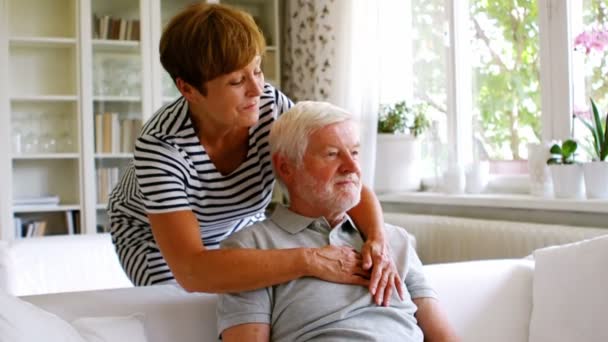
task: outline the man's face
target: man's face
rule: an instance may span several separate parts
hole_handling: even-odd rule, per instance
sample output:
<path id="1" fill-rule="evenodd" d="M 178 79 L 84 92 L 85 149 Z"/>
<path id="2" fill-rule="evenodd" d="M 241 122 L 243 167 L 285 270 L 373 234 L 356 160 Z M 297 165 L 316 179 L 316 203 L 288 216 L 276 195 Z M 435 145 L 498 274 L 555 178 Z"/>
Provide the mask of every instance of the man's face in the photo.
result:
<path id="1" fill-rule="evenodd" d="M 359 150 L 359 140 L 355 123 L 348 121 L 323 127 L 310 135 L 308 145 L 302 160 L 302 164 L 297 170 L 294 179 L 295 183 L 290 197 L 296 196 L 316 212 L 325 214 L 330 213 L 342 213 L 347 211 L 359 202 L 361 190 L 360 170 L 358 158 Z"/>

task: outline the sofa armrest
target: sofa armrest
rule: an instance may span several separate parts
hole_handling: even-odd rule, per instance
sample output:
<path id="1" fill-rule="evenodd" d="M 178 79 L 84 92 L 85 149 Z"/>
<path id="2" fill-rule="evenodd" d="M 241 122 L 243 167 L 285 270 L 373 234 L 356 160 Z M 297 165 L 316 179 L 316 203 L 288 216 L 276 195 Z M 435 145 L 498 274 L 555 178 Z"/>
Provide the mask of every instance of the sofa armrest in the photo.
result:
<path id="1" fill-rule="evenodd" d="M 472 342 L 523 342 L 528 340 L 529 326 L 532 302 L 532 281 L 534 266 L 533 260 L 517 259 L 507 259 L 449 263 L 423 266 L 427 277 L 438 293 L 440 302 L 456 331 L 463 341 Z"/>
<path id="2" fill-rule="evenodd" d="M 50 294 L 22 297 L 20 298 L 56 315 L 67 321 L 72 321 L 78 318 L 84 317 L 125 316 L 135 313 L 143 313 L 146 333 L 149 342 L 197 342 L 218 341 L 218 337 L 216 325 L 216 306 L 217 296 L 213 294 L 189 293 L 175 285 L 158 285 L 152 286 L 105 290 Z"/>

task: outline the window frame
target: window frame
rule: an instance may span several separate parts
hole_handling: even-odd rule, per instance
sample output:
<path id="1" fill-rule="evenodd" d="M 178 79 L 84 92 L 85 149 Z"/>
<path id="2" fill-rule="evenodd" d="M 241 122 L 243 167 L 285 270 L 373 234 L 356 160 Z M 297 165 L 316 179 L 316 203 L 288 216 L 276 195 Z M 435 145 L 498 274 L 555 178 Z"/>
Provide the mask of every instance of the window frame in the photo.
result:
<path id="1" fill-rule="evenodd" d="M 582 6 L 579 0 L 538 0 L 539 47 L 540 59 L 541 123 L 542 140 L 546 141 L 567 139 L 571 136 L 573 104 L 572 73 L 572 55 L 573 47 L 571 31 L 571 14 Z M 466 165 L 473 161 L 472 138 L 473 140 L 471 115 L 472 111 L 471 73 L 470 68 L 462 68 L 468 59 L 467 38 L 467 27 L 470 16 L 469 11 L 469 0 L 445 0 L 446 5 L 450 44 L 448 63 L 448 141 L 451 163 Z"/>

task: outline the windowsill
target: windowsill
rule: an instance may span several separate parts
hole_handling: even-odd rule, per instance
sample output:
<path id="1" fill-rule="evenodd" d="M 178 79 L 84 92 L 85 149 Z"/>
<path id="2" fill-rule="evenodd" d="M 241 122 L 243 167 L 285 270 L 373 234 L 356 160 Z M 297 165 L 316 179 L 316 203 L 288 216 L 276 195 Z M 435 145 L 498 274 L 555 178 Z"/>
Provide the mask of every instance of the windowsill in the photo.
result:
<path id="1" fill-rule="evenodd" d="M 608 214 L 608 200 L 602 199 L 581 199 L 583 200 L 569 199 L 542 198 L 524 194 L 499 194 L 495 193 L 487 194 L 457 194 L 459 195 L 435 192 L 404 192 L 400 193 L 392 193 L 378 194 L 379 202 L 398 204 L 426 204 L 431 205 L 477 207 L 519 209 L 575 212 Z"/>

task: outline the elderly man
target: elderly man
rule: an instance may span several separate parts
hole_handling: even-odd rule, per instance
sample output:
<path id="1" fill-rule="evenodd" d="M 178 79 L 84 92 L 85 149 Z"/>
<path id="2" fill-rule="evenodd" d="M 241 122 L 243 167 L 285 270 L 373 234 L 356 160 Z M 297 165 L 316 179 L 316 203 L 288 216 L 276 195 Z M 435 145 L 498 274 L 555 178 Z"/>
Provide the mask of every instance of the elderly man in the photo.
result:
<path id="1" fill-rule="evenodd" d="M 356 285 L 344 285 L 307 277 L 253 291 L 221 295 L 218 302 L 218 327 L 224 341 L 379 341 L 458 341 L 439 306 L 435 293 L 426 281 L 419 258 L 409 243 L 405 230 L 386 224 L 386 235 L 391 244 L 393 258 L 406 287 L 401 300 L 394 292 L 388 306 L 377 306 L 365 287 Z M 289 208 L 277 207 L 271 218 L 235 234 L 222 243 L 222 248 L 281 248 L 320 247 L 329 245 L 346 246 L 349 253 L 358 253 L 363 243 L 363 238 L 346 212 L 358 203 L 361 186 L 358 157 L 359 151 L 358 127 L 349 114 L 341 109 L 327 103 L 313 102 L 300 102 L 276 121 L 270 133 L 270 144 L 273 166 L 279 182 L 287 192 L 290 202 Z M 354 276 L 364 279 L 369 276 L 360 266 L 341 261 L 339 267 L 350 268 Z"/>

